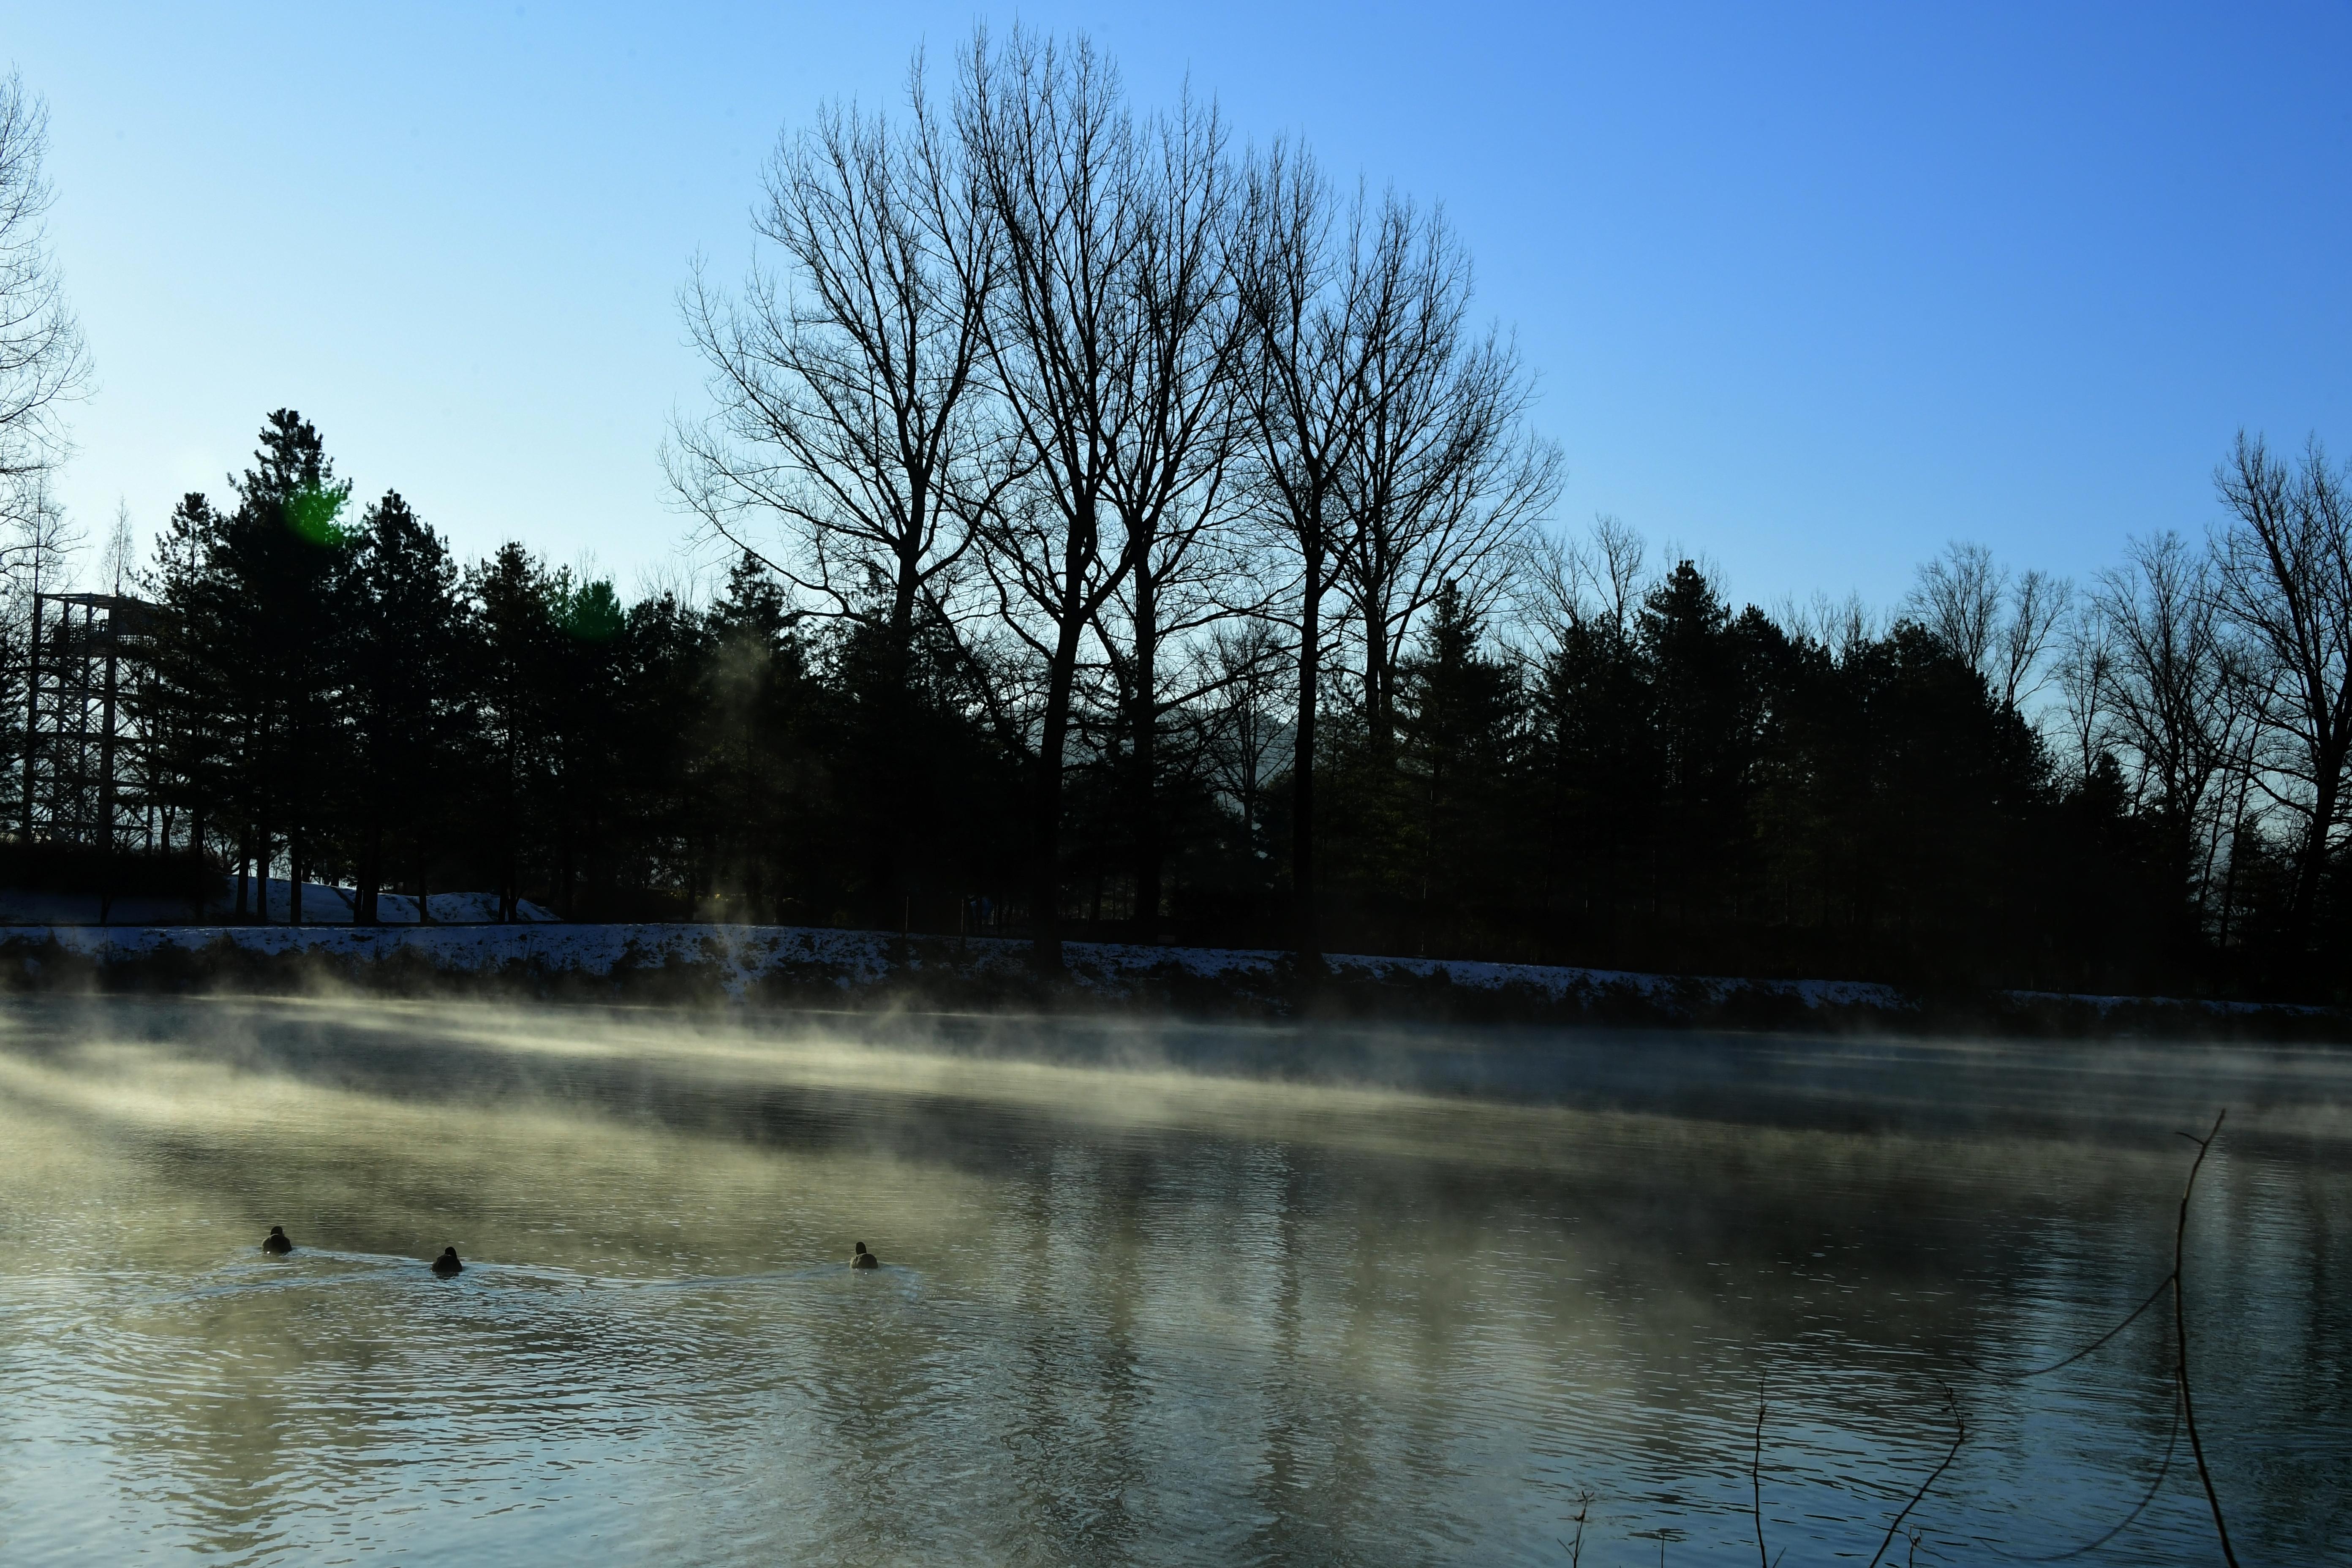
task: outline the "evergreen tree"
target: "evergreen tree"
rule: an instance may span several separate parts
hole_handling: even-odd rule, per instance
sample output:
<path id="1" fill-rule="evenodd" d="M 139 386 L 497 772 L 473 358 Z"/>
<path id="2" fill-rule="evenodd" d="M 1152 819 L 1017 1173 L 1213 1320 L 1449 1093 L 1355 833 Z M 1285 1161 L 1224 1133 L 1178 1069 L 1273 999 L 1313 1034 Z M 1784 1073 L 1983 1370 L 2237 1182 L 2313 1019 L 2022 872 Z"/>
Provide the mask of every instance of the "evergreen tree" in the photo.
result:
<path id="1" fill-rule="evenodd" d="M 605 892 L 611 880 L 605 872 L 610 845 L 626 823 L 632 746 L 645 740 L 625 734 L 617 721 L 626 710 L 630 668 L 629 616 L 609 581 L 576 581 L 567 568 L 544 580 L 551 635 L 545 638 L 541 710 L 548 721 L 538 810 L 541 821 L 541 838 L 552 860 L 544 872 L 559 913 L 575 919 L 581 910 L 583 887 Z"/>
<path id="2" fill-rule="evenodd" d="M 1647 902 L 1635 903 L 1636 889 L 1645 886 L 1659 804 L 1660 747 L 1652 719 L 1653 688 L 1637 644 L 1614 619 L 1590 619 L 1563 626 L 1534 694 L 1536 733 L 1533 806 L 1545 825 L 1540 846 L 1540 900 L 1556 949 L 1610 964 L 1630 961 L 1622 939 L 1627 921 L 1651 912 Z"/>
<path id="3" fill-rule="evenodd" d="M 737 562 L 709 618 L 710 650 L 702 670 L 699 788 L 707 803 L 695 835 L 716 894 L 756 919 L 773 919 L 792 900 L 786 889 L 798 882 L 795 851 L 804 849 L 823 781 L 805 766 L 810 675 L 808 654 L 782 584 L 758 558 L 747 551 Z"/>
<path id="4" fill-rule="evenodd" d="M 236 823 L 240 868 L 251 858 L 265 883 L 282 834 L 293 888 L 292 919 L 302 919 L 300 881 L 314 858 L 331 851 L 350 740 L 340 693 L 347 664 L 352 541 L 338 523 L 350 487 L 336 480 L 316 429 L 291 410 L 280 409 L 265 423 L 254 466 L 234 483 L 241 504 L 225 518 L 198 495 L 184 499 L 158 552 L 158 584 L 168 614 L 157 652 L 161 706 L 181 731 L 173 742 L 226 822 Z M 254 907 L 266 917 L 266 894 Z"/>
<path id="5" fill-rule="evenodd" d="M 339 793 L 329 788 L 348 768 L 349 734 L 340 696 L 349 652 L 344 635 L 348 624 L 352 540 L 338 521 L 349 500 L 350 485 L 336 479 L 317 429 L 292 410 L 279 409 L 264 426 L 255 465 L 236 486 L 241 504 L 228 529 L 230 571 L 251 593 L 248 605 L 260 716 L 249 792 L 264 822 L 283 826 L 291 890 L 290 918 L 299 924 L 303 917 L 301 884 L 339 826 Z M 265 866 L 272 834 L 259 835 Z"/>
<path id="6" fill-rule="evenodd" d="M 1519 886 L 1532 825 L 1526 808 L 1527 708 L 1517 668 L 1484 652 L 1485 626 L 1455 584 L 1447 583 L 1437 596 L 1419 649 L 1401 668 L 1396 717 L 1402 773 L 1409 785 L 1402 861 L 1414 877 L 1406 895 L 1417 905 L 1418 950 L 1458 954 L 1491 950 L 1517 924 Z"/>
<path id="7" fill-rule="evenodd" d="M 468 573 L 467 674 L 484 739 L 477 772 L 487 810 L 476 817 L 477 864 L 492 876 L 501 921 L 513 921 L 526 868 L 542 843 L 539 807 L 551 763 L 556 637 L 554 585 L 542 565 L 520 544 L 509 542 Z"/>
<path id="8" fill-rule="evenodd" d="M 159 539 L 147 584 L 162 607 L 151 642 L 148 676 L 138 687 L 138 721 L 148 749 L 147 767 L 162 805 L 190 818 L 190 845 L 204 848 L 207 820 L 228 829 L 241 878 L 250 847 L 245 817 L 236 811 L 244 752 L 258 716 L 239 710 L 248 685 L 229 668 L 241 648 L 239 635 L 247 624 L 231 585 L 211 564 L 224 543 L 227 521 L 202 493 L 190 492 L 174 508 Z M 245 913 L 249 890 L 241 884 L 233 913 Z"/>
<path id="9" fill-rule="evenodd" d="M 457 569 L 441 537 L 418 519 L 397 491 L 389 491 L 366 512 L 357 537 L 346 637 L 351 678 L 344 710 L 352 733 L 352 851 L 356 884 L 355 916 L 362 923 L 377 923 L 379 889 L 385 880 L 411 880 L 421 900 L 429 897 L 435 847 L 454 819 L 448 803 L 464 773 L 472 741 L 462 661 L 465 619 Z"/>

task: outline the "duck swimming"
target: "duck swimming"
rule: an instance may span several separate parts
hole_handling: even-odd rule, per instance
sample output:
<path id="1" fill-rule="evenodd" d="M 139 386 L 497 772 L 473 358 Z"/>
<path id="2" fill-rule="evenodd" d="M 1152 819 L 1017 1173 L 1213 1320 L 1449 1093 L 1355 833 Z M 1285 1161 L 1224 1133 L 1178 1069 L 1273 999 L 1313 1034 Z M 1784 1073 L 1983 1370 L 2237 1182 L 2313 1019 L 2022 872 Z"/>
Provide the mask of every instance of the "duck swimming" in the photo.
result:
<path id="1" fill-rule="evenodd" d="M 855 1249 L 850 1264 L 853 1268 L 878 1268 L 878 1259 L 877 1256 L 866 1249 L 865 1242 L 858 1241 L 854 1244 Z"/>
<path id="2" fill-rule="evenodd" d="M 464 1267 L 456 1251 L 454 1246 L 450 1246 L 432 1263 L 431 1268 L 436 1276 L 444 1279 L 451 1278 L 463 1271 Z"/>
<path id="3" fill-rule="evenodd" d="M 280 1256 L 290 1253 L 294 1246 L 286 1236 L 281 1226 L 272 1226 L 260 1248 L 267 1253 Z"/>

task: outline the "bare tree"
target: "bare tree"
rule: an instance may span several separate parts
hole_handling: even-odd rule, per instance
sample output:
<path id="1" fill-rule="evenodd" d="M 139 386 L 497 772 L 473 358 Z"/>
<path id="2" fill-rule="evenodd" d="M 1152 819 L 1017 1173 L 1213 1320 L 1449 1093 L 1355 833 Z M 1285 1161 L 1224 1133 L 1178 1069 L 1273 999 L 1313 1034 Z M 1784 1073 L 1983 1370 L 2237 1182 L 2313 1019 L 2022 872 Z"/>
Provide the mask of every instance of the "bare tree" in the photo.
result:
<path id="1" fill-rule="evenodd" d="M 120 595 L 131 584 L 138 570 L 135 535 L 127 502 L 120 500 L 100 558 L 100 578 L 105 593 Z"/>
<path id="2" fill-rule="evenodd" d="M 13 592 L 47 594 L 66 591 L 75 579 L 77 557 L 87 542 L 86 531 L 69 519 L 62 503 L 57 500 L 45 474 L 35 474 L 24 484 L 20 500 L 0 522 L 0 569 Z"/>
<path id="3" fill-rule="evenodd" d="M 1598 514 L 1586 539 L 1565 540 L 1549 531 L 1537 533 L 1512 581 L 1519 618 L 1540 628 L 1543 636 L 1555 640 L 1565 630 L 1601 626 L 1622 637 L 1629 635 L 1648 583 L 1648 546 L 1639 532 L 1611 514 Z"/>
<path id="4" fill-rule="evenodd" d="M 2072 600 L 2072 584 L 2033 569 L 2013 577 L 1981 543 L 1953 542 L 1941 558 L 1924 563 L 1905 605 L 1924 627 L 1985 678 L 1990 695 L 2005 706 L 2021 710 L 2046 678 L 2042 660 Z"/>
<path id="5" fill-rule="evenodd" d="M 2211 731 L 2216 766 L 2212 802 L 2207 809 L 2200 852 L 2209 875 L 2200 894 L 2210 898 L 2216 941 L 2228 945 L 2240 894 L 2241 850 L 2260 841 L 2274 799 L 2262 756 L 2275 735 L 2264 722 L 2265 692 L 2257 669 L 2259 651 L 2242 639 L 2231 639 L 2224 647 L 2226 677 Z"/>
<path id="6" fill-rule="evenodd" d="M 1801 603 L 1791 595 L 1783 600 L 1773 615 L 1776 622 L 1792 637 L 1813 642 L 1841 659 L 1873 641 L 1879 634 L 1877 617 L 1857 592 L 1850 591 L 1842 601 L 1818 589 L 1809 600 Z"/>
<path id="7" fill-rule="evenodd" d="M 1240 428 L 1234 412 L 1234 378 L 1244 341 L 1231 273 L 1235 195 L 1218 116 L 1185 97 L 1172 114 L 1146 123 L 1139 136 L 1139 230 L 1123 288 L 1112 297 L 1131 350 L 1113 356 L 1117 405 L 1104 493 L 1118 515 L 1127 553 L 1118 583 L 1094 622 L 1119 694 L 1127 742 L 1127 811 L 1136 876 L 1135 915 L 1146 941 L 1158 917 L 1165 852 L 1158 795 L 1160 731 L 1165 715 L 1202 693 L 1196 679 L 1188 689 L 1171 689 L 1169 651 L 1178 641 L 1228 614 L 1222 587 L 1239 581 L 1229 537 L 1234 519 L 1231 458 Z M 1187 673 L 1214 679 L 1213 668 L 1194 664 Z"/>
<path id="8" fill-rule="evenodd" d="M 1441 217 L 1392 196 L 1374 209 L 1360 191 L 1344 214 L 1310 156 L 1279 142 L 1253 163 L 1240 256 L 1240 293 L 1253 341 L 1245 405 L 1262 519 L 1288 558 L 1298 675 L 1293 739 L 1292 866 L 1296 948 L 1303 973 L 1320 969 L 1314 780 L 1322 676 L 1332 641 L 1325 601 L 1339 590 L 1361 629 L 1366 695 L 1379 734 L 1392 723 L 1393 669 L 1415 616 L 1435 600 L 1450 575 L 1486 601 L 1500 589 L 1531 521 L 1556 490 L 1557 457 L 1517 426 L 1529 392 L 1514 353 L 1494 334 L 1474 342 L 1465 330 L 1469 269 Z"/>
<path id="9" fill-rule="evenodd" d="M 1143 343 L 1132 330 L 1139 256 L 1151 239 L 1151 186 L 1113 65 L 1082 37 L 1066 48 L 1016 28 L 1000 52 L 982 29 L 966 52 L 955 113 L 964 154 L 992 214 L 1000 285 L 982 321 L 987 367 L 1020 452 L 1024 480 L 987 514 L 984 556 L 1008 626 L 1035 653 L 1043 668 L 1032 805 L 1034 952 L 1039 967 L 1061 966 L 1060 837 L 1065 765 L 1083 644 L 1136 559 L 1123 531 L 1120 453 L 1131 451 L 1150 406 L 1132 395 Z"/>
<path id="10" fill-rule="evenodd" d="M 2059 703 L 2074 751 L 2078 779 L 2088 780 L 2109 741 L 2108 698 L 2115 677 L 2115 637 L 2105 616 L 2095 602 L 2070 617 L 2061 637 L 2057 673 L 2060 692 Z"/>
<path id="11" fill-rule="evenodd" d="M 715 412 L 702 423 L 674 422 L 668 464 L 675 487 L 718 536 L 754 554 L 830 612 L 877 628 L 901 679 L 918 615 L 972 542 L 970 522 L 1007 476 L 981 402 L 982 316 L 992 281 L 994 207 L 972 192 L 926 95 L 919 59 L 908 79 L 909 121 L 902 127 L 836 104 L 822 109 L 814 125 L 783 140 L 769 163 L 754 230 L 782 252 L 783 276 L 755 265 L 739 297 L 721 297 L 698 262 L 679 302 L 690 337 L 708 366 Z M 755 518 L 784 525 L 781 548 L 754 527 Z"/>
<path id="12" fill-rule="evenodd" d="M 16 501 L 0 520 L 0 584 L 5 584 L 6 651 L 12 661 L 23 659 L 29 684 L 37 668 L 37 642 L 42 634 L 41 597 L 70 590 L 76 578 L 79 554 L 87 539 L 83 530 L 70 520 L 50 489 L 46 472 L 37 471 L 16 479 Z M 24 841 L 30 842 L 36 822 L 36 759 L 33 749 L 35 692 L 26 692 L 26 710 L 21 716 L 26 742 L 18 756 L 22 767 L 21 794 L 17 795 Z"/>
<path id="13" fill-rule="evenodd" d="M 1244 383 L 1253 477 L 1261 500 L 1259 518 L 1286 556 L 1297 674 L 1292 742 L 1291 865 L 1295 947 L 1302 973 L 1320 971 L 1315 781 L 1321 679 L 1328 656 L 1324 604 L 1337 584 L 1342 563 L 1337 534 L 1343 510 L 1340 485 L 1364 417 L 1364 391 L 1360 374 L 1366 342 L 1385 330 L 1375 318 L 1360 201 L 1343 245 L 1335 244 L 1336 207 L 1328 184 L 1304 151 L 1277 142 L 1251 167 L 1239 266 L 1240 295 L 1251 335 L 1251 361 Z"/>
<path id="14" fill-rule="evenodd" d="M 995 206 L 971 186 L 959 144 L 928 100 L 919 56 L 910 68 L 902 121 L 828 105 L 806 130 L 783 137 L 769 164 L 753 228 L 782 254 L 781 273 L 755 265 L 739 296 L 720 297 L 698 263 L 680 301 L 690 336 L 707 364 L 714 411 L 700 424 L 676 423 L 667 456 L 673 483 L 712 533 L 765 563 L 818 610 L 866 629 L 857 646 L 869 700 L 865 745 L 876 792 L 866 853 L 880 910 L 898 915 L 914 889 L 912 821 L 924 810 L 912 744 L 915 646 L 923 627 L 951 627 L 976 520 L 1016 475 L 990 412 L 982 373 L 983 321 L 996 266 Z"/>
<path id="15" fill-rule="evenodd" d="M 0 83 L 0 503 L 14 509 L 33 505 L 37 491 L 26 484 L 52 468 L 70 448 L 58 416 L 59 405 L 87 387 L 90 366 L 78 324 L 65 300 L 44 221 L 55 195 L 43 173 L 47 125 L 47 108 L 13 72 Z"/>
<path id="16" fill-rule="evenodd" d="M 1391 192 L 1382 202 L 1358 258 L 1367 324 L 1354 368 L 1361 399 L 1339 489 L 1339 584 L 1360 635 L 1365 715 L 1373 746 L 1384 755 L 1394 739 L 1396 668 L 1418 617 L 1451 583 L 1474 611 L 1484 613 L 1528 545 L 1528 525 L 1558 493 L 1557 450 L 1526 435 L 1519 422 L 1533 393 L 1513 347 L 1493 331 L 1474 339 L 1466 323 L 1472 287 L 1469 262 L 1438 209 L 1421 210 Z"/>
<path id="17" fill-rule="evenodd" d="M 2102 572 L 2092 598 L 2112 640 L 2112 670 L 2105 696 L 2116 736 L 2132 755 L 2140 799 L 2160 818 L 2172 840 L 2178 868 L 2201 908 L 2206 864 L 2200 864 L 2197 843 L 2232 746 L 2241 710 L 2233 700 L 2240 662 L 2215 607 L 2212 573 L 2206 560 L 2170 531 L 2128 542 L 2126 566 Z"/>
<path id="18" fill-rule="evenodd" d="M 1189 706 L 1204 731 L 1202 748 L 1214 783 L 1241 814 L 1244 845 L 1254 853 L 1264 816 L 1264 784 L 1286 728 L 1279 707 L 1286 688 L 1291 653 L 1276 624 L 1260 616 L 1232 620 L 1215 626 L 1198 655 L 1206 668 L 1200 681 L 1205 699 Z"/>
<path id="19" fill-rule="evenodd" d="M 2004 706 L 2020 712 L 2049 679 L 2044 658 L 2071 605 L 2074 587 L 2068 579 L 2052 577 L 2038 570 L 2027 570 L 2010 584 L 2007 608 L 1994 652 L 1993 688 Z"/>
<path id="20" fill-rule="evenodd" d="M 2333 470 L 2315 438 L 2294 469 L 2270 454 L 2262 439 L 2241 432 L 2231 454 L 2217 470 L 2216 484 L 2231 516 L 2215 542 L 2214 600 L 2221 612 L 2252 646 L 2252 686 L 2265 738 L 2262 770 L 2251 774 L 2267 795 L 2301 825 L 2294 848 L 2295 872 L 2289 917 L 2305 931 L 2315 911 L 2321 879 L 2347 823 L 2347 768 L 2352 768 L 2352 470 Z"/>
<path id="21" fill-rule="evenodd" d="M 1994 648 L 2007 573 L 1995 565 L 1990 549 L 1978 543 L 1955 541 L 1948 544 L 1943 556 L 1922 564 L 1906 605 L 1924 627 L 1972 668 L 1984 670 Z"/>

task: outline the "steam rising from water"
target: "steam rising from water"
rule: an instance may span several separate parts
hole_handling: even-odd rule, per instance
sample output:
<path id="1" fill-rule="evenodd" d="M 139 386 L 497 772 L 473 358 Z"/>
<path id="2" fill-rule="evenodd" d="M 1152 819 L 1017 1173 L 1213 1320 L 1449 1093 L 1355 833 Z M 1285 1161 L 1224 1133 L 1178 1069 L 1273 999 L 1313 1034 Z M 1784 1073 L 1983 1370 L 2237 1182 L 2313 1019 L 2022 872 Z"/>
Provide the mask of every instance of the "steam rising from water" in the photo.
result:
<path id="1" fill-rule="evenodd" d="M 2198 1209 L 2191 1275 L 2209 1443 L 2262 1556 L 2313 1560 L 2347 1541 L 2346 1314 L 2319 1285 L 2351 1260 L 2346 1064 L 2326 1053 L 2097 1050 L 1686 1037 L 1256 1030 L 967 1019 L 739 1021 L 659 1012 L 223 1001 L 14 1004 L 0 1017 L 0 1556 L 38 1561 L 132 1537 L 247 1563 L 381 1552 L 530 1563 L 555 1553 L 710 1562 L 1555 1561 L 1578 1495 L 1596 1494 L 1587 1561 L 1727 1560 L 1751 1551 L 1746 1447 L 1759 1384 L 1767 1392 L 1766 1527 L 1792 1564 L 1869 1549 L 1946 1439 L 1937 1378 L 1957 1386 L 1977 1436 L 1917 1520 L 1923 1563 L 2065 1549 L 2100 1532 L 2144 1487 L 2168 1427 L 2163 1334 L 2137 1331 L 2073 1377 L 2020 1385 L 1993 1378 L 2097 1334 L 2163 1273 L 2185 1148 L 2165 1132 L 2223 1099 L 2239 1109 Z M 2134 1561 L 2205 1561 L 2201 1503 L 2179 1474 L 2127 1540 Z M 442 1286 L 422 1261 L 454 1241 L 469 1269 Z M 254 1250 L 273 1222 L 300 1248 L 281 1263 Z M 858 1238 L 888 1266 L 864 1277 L 842 1266 Z"/>

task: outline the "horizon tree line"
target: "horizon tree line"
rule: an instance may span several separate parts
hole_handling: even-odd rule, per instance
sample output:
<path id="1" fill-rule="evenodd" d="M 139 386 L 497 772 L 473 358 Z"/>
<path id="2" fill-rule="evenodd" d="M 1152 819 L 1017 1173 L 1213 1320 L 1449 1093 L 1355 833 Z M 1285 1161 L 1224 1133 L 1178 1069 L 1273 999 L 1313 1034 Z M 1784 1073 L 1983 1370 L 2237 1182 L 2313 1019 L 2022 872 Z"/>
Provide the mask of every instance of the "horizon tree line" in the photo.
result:
<path id="1" fill-rule="evenodd" d="M 2205 544 L 2151 533 L 2080 589 L 1956 542 L 1886 617 L 1854 600 L 1734 610 L 1716 575 L 1604 518 L 1582 539 L 1552 529 L 1560 456 L 1527 425 L 1535 386 L 1506 331 L 1475 321 L 1469 255 L 1438 207 L 1331 181 L 1297 143 L 1237 148 L 1213 104 L 1138 111 L 1090 43 L 978 31 L 936 95 L 919 56 L 896 118 L 831 105 L 779 143 L 754 219 L 763 257 L 738 286 L 694 268 L 679 307 L 709 374 L 709 412 L 672 424 L 667 471 L 729 571 L 707 605 L 551 567 L 518 543 L 466 566 L 395 491 L 358 510 L 310 424 L 279 409 L 227 504 L 184 497 L 136 584 L 165 612 L 131 703 L 163 842 L 235 868 L 238 914 L 254 874 L 345 880 L 365 921 L 383 890 L 490 886 L 505 919 L 530 897 L 571 918 L 726 918 L 1024 933 L 1050 969 L 1067 933 L 1285 946 L 1311 974 L 1332 942 L 1365 951 L 1950 984 L 2335 994 L 2346 971 L 2347 776 L 2352 754 L 2352 479 L 2315 444 L 2291 459 L 2242 433 L 2218 471 L 2221 520 Z M 22 681 L 26 594 L 69 569 L 74 531 L 13 490 L 5 539 L 6 680 Z"/>

